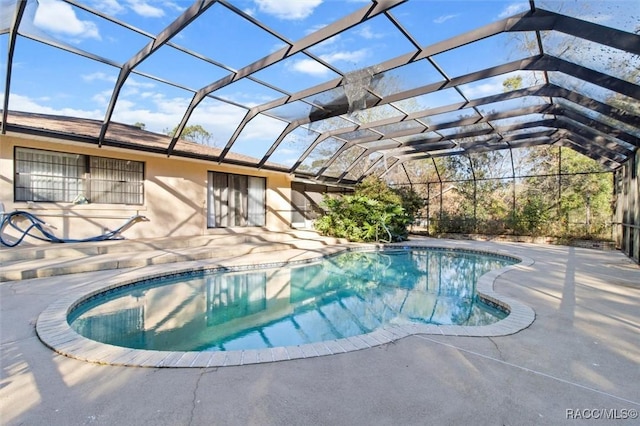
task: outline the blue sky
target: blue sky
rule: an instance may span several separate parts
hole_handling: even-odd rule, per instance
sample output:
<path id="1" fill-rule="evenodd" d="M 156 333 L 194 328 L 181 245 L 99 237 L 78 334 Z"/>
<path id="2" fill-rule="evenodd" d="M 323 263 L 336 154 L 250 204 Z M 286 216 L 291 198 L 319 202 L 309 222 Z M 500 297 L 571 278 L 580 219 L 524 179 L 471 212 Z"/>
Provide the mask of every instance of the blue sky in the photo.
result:
<path id="1" fill-rule="evenodd" d="M 93 54 L 110 62 L 105 64 L 62 51 L 22 37 L 18 39 L 13 68 L 9 109 L 103 119 L 119 71 L 117 66 L 125 62 L 149 42 L 149 37 L 129 30 L 60 0 L 31 0 L 21 30 Z M 229 74 L 229 70 L 194 58 L 167 45 L 138 66 L 137 70 L 183 86 L 175 87 L 137 74 L 129 77 L 119 97 L 113 119 L 128 124 L 143 122 L 150 131 L 160 132 L 177 126 L 193 94 L 188 89 L 197 90 Z M 231 13 L 223 6 L 216 4 L 172 40 L 176 44 L 205 56 L 232 69 L 239 69 L 285 46 L 281 40 Z M 411 0 L 391 10 L 392 14 L 423 47 L 528 9 L 528 0 L 459 1 Z M 268 26 L 290 41 L 295 41 L 318 29 L 371 3 L 367 0 L 229 0 L 230 4 Z M 314 47 L 311 52 L 345 73 L 416 50 L 385 17 L 377 17 Z M 282 93 L 243 79 L 213 94 L 231 103 L 207 99 L 195 111 L 189 124 L 202 124 L 223 146 L 247 110 L 239 106 L 249 107 L 282 97 Z M 193 2 L 185 0 L 78 0 L 83 4 L 151 35 L 157 35 Z M 506 35 L 482 41 L 482 49 L 466 48 L 436 56 L 436 61 L 452 77 L 529 55 L 520 49 L 522 40 Z M 620 2 L 606 1 L 538 1 L 539 6 L 632 31 L 639 21 L 638 0 Z M 255 78 L 294 93 L 337 77 L 333 71 L 301 54 L 256 73 Z M 257 155 L 248 145 L 260 139 L 271 143 L 287 123 L 264 117 L 249 125 L 234 148 L 238 152 Z M 470 96 L 501 92 L 502 79 L 468 86 Z M 425 83 L 411 78 L 439 79 L 437 72 L 425 68 L 424 72 L 397 76 L 409 88 Z M 15 0 L 0 0 L 0 30 L 8 26 Z M 1 60 L 3 86 L 5 80 L 6 54 L 2 51 Z M 0 38 L 1 49 L 6 49 L 8 37 L 5 33 Z"/>

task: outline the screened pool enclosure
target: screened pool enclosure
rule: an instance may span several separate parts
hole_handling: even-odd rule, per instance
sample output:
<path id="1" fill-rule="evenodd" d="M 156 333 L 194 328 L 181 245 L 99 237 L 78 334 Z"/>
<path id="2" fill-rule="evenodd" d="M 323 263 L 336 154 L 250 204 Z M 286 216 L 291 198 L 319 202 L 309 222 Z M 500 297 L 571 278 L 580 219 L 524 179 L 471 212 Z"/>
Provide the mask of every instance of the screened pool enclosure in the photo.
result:
<path id="1" fill-rule="evenodd" d="M 0 0 L 0 43 L 3 47 L 1 131 L 74 138 L 77 142 L 202 159 L 288 173 L 300 184 L 349 188 L 371 174 L 393 185 L 410 186 L 428 201 L 420 224 L 432 230 L 466 232 L 543 232 L 538 216 L 567 230 L 579 226 L 579 234 L 612 236 L 626 253 L 638 261 L 640 241 L 640 208 L 638 174 L 640 135 L 640 8 L 637 1 L 562 1 L 542 0 L 473 2 L 412 0 L 332 1 L 199 0 L 188 3 L 138 3 L 68 0 Z M 94 130 L 74 135 L 58 129 L 45 129 L 24 118 L 26 112 L 100 121 Z M 164 137 L 149 145 L 123 139 L 116 123 L 129 124 Z M 180 149 L 180 136 L 211 148 L 200 152 Z"/>

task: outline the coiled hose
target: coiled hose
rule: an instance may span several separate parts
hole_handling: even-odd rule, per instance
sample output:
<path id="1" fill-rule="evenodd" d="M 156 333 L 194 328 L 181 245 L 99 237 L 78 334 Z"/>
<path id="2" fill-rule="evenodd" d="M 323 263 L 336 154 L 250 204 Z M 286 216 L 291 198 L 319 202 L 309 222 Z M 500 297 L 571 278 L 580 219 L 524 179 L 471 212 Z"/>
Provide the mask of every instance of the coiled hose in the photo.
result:
<path id="1" fill-rule="evenodd" d="M 140 215 L 135 215 L 130 218 L 120 227 L 114 230 L 109 231 L 101 235 L 93 237 L 81 239 L 65 239 L 57 237 L 52 233 L 45 229 L 45 225 L 51 227 L 44 221 L 32 213 L 24 211 L 15 211 L 7 213 L 3 213 L 0 228 L 0 242 L 5 246 L 10 247 L 14 247 L 21 243 L 26 235 L 39 240 L 57 243 L 95 242 L 100 241 L 124 239 L 118 235 L 121 231 L 137 221 L 148 221 L 147 217 Z M 13 242 L 6 241 L 3 237 L 4 231 L 6 226 L 10 226 L 21 234 L 19 238 Z M 25 219 L 30 223 L 28 227 L 22 228 L 16 223 L 15 219 L 21 217 Z M 34 234 L 33 230 L 37 230 L 41 235 Z"/>

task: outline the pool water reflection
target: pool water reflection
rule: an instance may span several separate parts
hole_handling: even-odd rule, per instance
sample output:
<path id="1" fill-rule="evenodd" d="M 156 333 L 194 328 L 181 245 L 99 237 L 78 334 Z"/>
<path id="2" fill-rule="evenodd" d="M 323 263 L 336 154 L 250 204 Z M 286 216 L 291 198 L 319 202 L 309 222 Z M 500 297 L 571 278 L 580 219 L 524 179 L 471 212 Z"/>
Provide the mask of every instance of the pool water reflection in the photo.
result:
<path id="1" fill-rule="evenodd" d="M 72 328 L 85 337 L 105 343 L 137 349 L 172 351 L 235 350 L 290 346 L 335 339 L 368 333 L 386 325 L 413 322 L 434 324 L 487 325 L 505 317 L 506 313 L 482 303 L 476 295 L 475 284 L 480 276 L 492 270 L 516 263 L 516 259 L 454 250 L 413 248 L 376 251 L 353 251 L 325 258 L 313 263 L 300 264 L 268 269 L 254 269 L 232 272 L 195 272 L 190 274 L 149 280 L 117 289 L 84 302 L 72 311 L 68 319 Z"/>

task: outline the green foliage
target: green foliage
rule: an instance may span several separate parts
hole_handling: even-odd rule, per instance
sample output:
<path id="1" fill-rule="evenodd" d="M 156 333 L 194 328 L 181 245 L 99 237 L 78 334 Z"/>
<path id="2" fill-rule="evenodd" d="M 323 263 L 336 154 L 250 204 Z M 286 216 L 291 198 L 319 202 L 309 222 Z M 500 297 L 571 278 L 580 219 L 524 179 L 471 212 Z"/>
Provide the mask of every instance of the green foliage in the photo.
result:
<path id="1" fill-rule="evenodd" d="M 474 233 L 474 225 L 473 218 L 470 219 L 457 212 L 449 212 L 443 211 L 439 220 L 435 231 L 438 233 Z"/>
<path id="2" fill-rule="evenodd" d="M 608 173 L 604 173 L 601 165 L 595 161 L 570 149 L 563 148 L 559 149 L 539 150 L 536 165 L 536 171 L 547 176 L 526 179 L 530 190 L 522 194 L 519 202 L 518 217 L 533 225 L 527 228 L 532 234 L 544 234 L 564 237 L 589 238 L 598 234 L 606 234 L 607 222 L 611 220 L 612 211 L 611 207 L 613 188 L 612 176 Z M 561 167 L 561 176 L 552 176 L 559 164 Z M 540 213 L 540 219 L 534 220 L 535 212 Z"/>
<path id="3" fill-rule="evenodd" d="M 356 186 L 355 191 L 352 195 L 333 196 L 325 196 L 323 203 L 326 213 L 316 220 L 315 227 L 320 233 L 359 242 L 368 242 L 379 241 L 388 242 L 406 240 L 408 233 L 407 227 L 411 222 L 415 214 L 422 206 L 420 198 L 412 191 L 406 189 L 400 190 L 392 190 L 383 182 L 375 178 L 367 178 L 360 184 Z"/>
<path id="4" fill-rule="evenodd" d="M 519 89 L 522 87 L 522 75 L 518 75 L 513 77 L 505 79 L 502 84 L 503 86 L 503 92 L 507 92 Z"/>
<path id="5" fill-rule="evenodd" d="M 541 236 L 549 233 L 548 224 L 552 217 L 549 207 L 541 196 L 537 195 L 531 195 L 523 200 L 514 214 L 511 226 L 516 234 L 521 235 Z"/>
<path id="6" fill-rule="evenodd" d="M 431 229 L 436 233 L 478 233 L 490 235 L 509 234 L 557 237 L 567 239 L 610 239 L 611 232 L 613 183 L 612 176 L 596 161 L 570 149 L 546 146 L 517 151 L 518 158 L 516 173 L 527 176 L 517 180 L 507 179 L 491 179 L 496 173 L 497 157 L 477 155 L 468 160 L 464 158 L 445 159 L 447 179 L 458 179 L 453 190 L 443 194 L 444 202 L 441 213 L 439 207 L 440 198 L 435 198 L 431 211 Z M 479 179 L 474 182 L 470 170 Z M 473 170 L 468 166 L 473 161 Z"/>
<path id="7" fill-rule="evenodd" d="M 405 212 L 409 219 L 409 223 L 413 222 L 417 215 L 420 210 L 424 207 L 425 203 L 422 197 L 416 192 L 412 189 L 407 187 L 400 187 L 394 190 L 400 197 L 402 201 L 402 206 Z"/>
<path id="8" fill-rule="evenodd" d="M 378 200 L 385 203 L 396 204 L 401 204 L 402 200 L 398 193 L 390 188 L 385 182 L 372 176 L 368 176 L 360 183 L 355 187 L 355 193 L 369 198 Z"/>
<path id="9" fill-rule="evenodd" d="M 205 129 L 200 125 L 191 125 L 185 127 L 182 132 L 181 138 L 189 141 L 199 143 L 204 145 L 208 145 L 215 146 L 215 141 L 212 134 Z M 176 126 L 172 131 L 164 130 L 170 136 L 175 136 L 178 127 Z"/>

